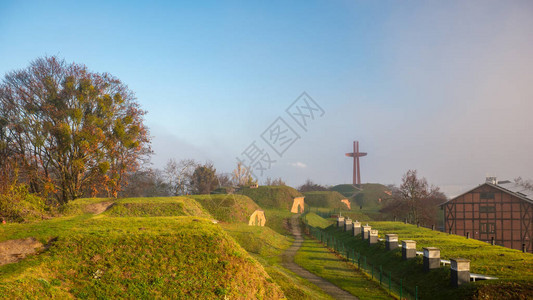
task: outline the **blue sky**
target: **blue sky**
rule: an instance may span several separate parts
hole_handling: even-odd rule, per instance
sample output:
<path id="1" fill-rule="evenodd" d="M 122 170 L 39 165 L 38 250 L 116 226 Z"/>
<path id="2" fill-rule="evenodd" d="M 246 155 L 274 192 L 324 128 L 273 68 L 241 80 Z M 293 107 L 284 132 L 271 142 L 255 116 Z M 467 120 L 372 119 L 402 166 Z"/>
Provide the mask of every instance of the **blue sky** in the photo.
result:
<path id="1" fill-rule="evenodd" d="M 218 170 L 228 172 L 234 168 L 236 158 L 254 140 L 261 142 L 260 134 L 278 117 L 288 117 L 284 110 L 305 90 L 326 112 L 310 122 L 308 130 L 274 163 L 264 176 L 281 177 L 295 187 L 309 178 L 321 184 L 351 183 L 351 162 L 343 153 L 351 151 L 352 140 L 360 140 L 362 151 L 370 152 L 362 161 L 362 182 L 399 183 L 406 170 L 416 169 L 432 183 L 440 186 L 450 195 L 481 183 L 487 174 L 509 179 L 517 177 L 533 178 L 532 140 L 533 119 L 533 3 L 529 1 L 227 1 L 145 1 L 0 1 L 0 74 L 27 66 L 30 61 L 43 55 L 57 55 L 71 61 L 85 64 L 95 72 L 108 72 L 118 77 L 135 92 L 142 107 L 148 111 L 146 121 L 153 137 L 153 165 L 160 168 L 170 158 L 190 158 L 213 161 Z"/>

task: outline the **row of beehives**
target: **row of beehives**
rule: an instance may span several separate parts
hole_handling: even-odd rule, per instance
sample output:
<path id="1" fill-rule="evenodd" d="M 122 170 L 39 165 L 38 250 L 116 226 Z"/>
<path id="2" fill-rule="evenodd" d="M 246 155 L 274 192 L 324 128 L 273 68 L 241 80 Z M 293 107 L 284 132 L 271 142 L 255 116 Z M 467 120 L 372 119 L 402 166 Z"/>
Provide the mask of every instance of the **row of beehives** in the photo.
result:
<path id="1" fill-rule="evenodd" d="M 440 250 L 435 247 L 424 247 L 422 251 L 416 251 L 416 241 L 410 240 L 403 240 L 400 246 L 397 234 L 386 234 L 385 244 L 386 250 L 390 251 L 400 247 L 402 248 L 402 259 L 406 260 L 414 258 L 417 255 L 423 255 L 423 267 L 426 272 L 439 267 L 443 264 L 451 264 L 451 285 L 458 286 L 464 283 L 468 283 L 472 280 L 498 279 L 494 277 L 483 275 L 470 273 L 470 260 L 462 258 L 453 258 L 449 260 L 444 260 L 440 258 Z M 378 230 L 373 229 L 368 224 L 364 225 L 357 221 L 353 221 L 349 218 L 337 217 L 337 227 L 342 227 L 344 231 L 351 231 L 354 237 L 360 235 L 363 240 L 367 240 L 370 245 L 376 244 L 381 240 L 378 236 Z"/>

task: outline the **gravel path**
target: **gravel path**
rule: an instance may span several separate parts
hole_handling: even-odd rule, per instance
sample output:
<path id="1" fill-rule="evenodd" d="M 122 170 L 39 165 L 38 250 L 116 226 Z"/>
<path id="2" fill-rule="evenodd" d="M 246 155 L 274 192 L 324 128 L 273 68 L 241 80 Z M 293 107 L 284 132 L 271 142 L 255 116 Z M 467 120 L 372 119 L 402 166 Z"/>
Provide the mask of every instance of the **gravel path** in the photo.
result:
<path id="1" fill-rule="evenodd" d="M 303 242 L 298 216 L 300 215 L 293 215 L 290 222 L 291 231 L 295 238 L 293 245 L 283 253 L 283 266 L 300 276 L 306 279 L 320 288 L 326 293 L 336 299 L 353 299 L 357 300 L 358 298 L 343 290 L 326 280 L 306 270 L 298 265 L 294 261 L 294 257 L 296 253 L 301 246 Z"/>

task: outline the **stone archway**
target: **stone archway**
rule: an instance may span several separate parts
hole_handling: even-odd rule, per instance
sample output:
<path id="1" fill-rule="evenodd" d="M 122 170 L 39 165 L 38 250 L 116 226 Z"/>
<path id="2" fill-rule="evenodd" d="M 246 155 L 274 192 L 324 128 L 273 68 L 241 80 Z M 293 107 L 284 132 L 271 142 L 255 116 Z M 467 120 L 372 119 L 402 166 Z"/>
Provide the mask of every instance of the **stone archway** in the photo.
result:
<path id="1" fill-rule="evenodd" d="M 304 197 L 298 197 L 294 198 L 293 204 L 291 209 L 291 213 L 303 213 L 304 211 Z"/>
<path id="2" fill-rule="evenodd" d="M 264 226 L 266 222 L 266 219 L 263 210 L 256 210 L 250 217 L 249 221 L 249 225 L 252 226 Z"/>

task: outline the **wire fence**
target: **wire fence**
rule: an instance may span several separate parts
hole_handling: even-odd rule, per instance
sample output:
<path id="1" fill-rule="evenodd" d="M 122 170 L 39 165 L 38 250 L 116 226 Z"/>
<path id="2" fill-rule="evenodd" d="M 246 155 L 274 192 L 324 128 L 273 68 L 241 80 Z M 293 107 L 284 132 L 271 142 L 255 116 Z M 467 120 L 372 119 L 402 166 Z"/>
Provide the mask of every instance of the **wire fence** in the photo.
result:
<path id="1" fill-rule="evenodd" d="M 353 248 L 348 247 L 342 240 L 337 238 L 332 234 L 330 234 L 323 230 L 309 225 L 304 218 L 304 222 L 306 226 L 306 232 L 327 247 L 346 259 L 358 269 L 368 274 L 371 278 L 377 282 L 386 290 L 391 294 L 401 299 L 418 300 L 418 286 L 412 287 L 406 286 L 404 282 L 404 278 L 393 278 L 391 270 L 384 269 L 382 265 L 373 264 L 372 261 Z"/>

